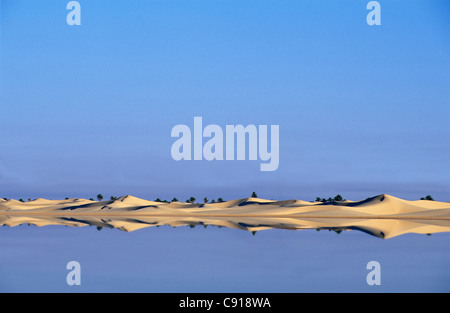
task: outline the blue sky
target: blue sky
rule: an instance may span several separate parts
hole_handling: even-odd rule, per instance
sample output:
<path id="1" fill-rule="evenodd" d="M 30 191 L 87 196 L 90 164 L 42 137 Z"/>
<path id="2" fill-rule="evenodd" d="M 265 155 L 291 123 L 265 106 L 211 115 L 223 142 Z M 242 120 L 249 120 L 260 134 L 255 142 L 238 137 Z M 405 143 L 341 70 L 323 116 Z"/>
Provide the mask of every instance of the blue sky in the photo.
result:
<path id="1" fill-rule="evenodd" d="M 81 0 L 81 26 L 70 26 L 66 24 L 67 1 L 47 0 L 43 1 L 1 0 L 0 197 L 31 198 L 94 197 L 99 193 L 109 196 L 130 194 L 148 199 L 161 198 L 235 198 L 248 197 L 254 190 L 263 198 L 309 200 L 341 194 L 346 198 L 356 200 L 383 193 L 414 200 L 431 193 L 436 200 L 450 201 L 450 25 L 448 1 L 381 1 L 381 27 L 366 24 L 367 1 L 357 0 L 341 1 L 235 0 L 133 1 Z M 204 124 L 280 125 L 280 165 L 276 172 L 260 172 L 259 161 L 174 161 L 171 157 L 171 128 L 179 123 L 193 127 L 193 116 L 202 116 Z"/>

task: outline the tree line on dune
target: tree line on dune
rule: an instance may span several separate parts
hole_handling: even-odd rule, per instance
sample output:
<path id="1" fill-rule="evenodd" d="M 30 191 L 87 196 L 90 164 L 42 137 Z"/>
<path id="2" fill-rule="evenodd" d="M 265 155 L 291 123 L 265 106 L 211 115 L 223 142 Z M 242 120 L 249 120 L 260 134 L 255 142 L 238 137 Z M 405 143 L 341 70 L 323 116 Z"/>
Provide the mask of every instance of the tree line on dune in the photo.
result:
<path id="1" fill-rule="evenodd" d="M 316 197 L 313 202 L 331 203 L 334 202 L 342 202 L 347 201 L 339 194 L 332 198 L 330 197 L 326 198 Z M 217 200 L 213 199 L 211 201 L 206 197 L 203 198 L 203 203 L 220 203 L 225 201 L 221 196 Z M 176 202 L 181 202 L 175 197 L 170 201 L 166 200 L 162 200 L 158 198 L 153 201 L 157 202 L 167 203 Z M 194 204 L 197 199 L 193 196 L 189 197 L 191 198 L 185 200 L 185 203 L 189 203 Z M 430 195 L 426 195 L 425 197 L 421 197 L 420 200 L 434 201 L 434 198 Z M 99 202 L 104 200 L 103 194 L 97 194 L 96 198 Z M 114 201 L 119 198 L 115 196 L 111 196 L 109 200 Z M 251 197 L 256 198 L 258 197 L 256 192 L 252 192 Z M 21 198 L 19 200 L 21 203 L 26 201 Z M 9 200 L 8 198 L 4 197 L 3 200 Z M 93 197 L 88 200 L 94 201 Z M 66 197 L 65 200 L 69 200 L 69 197 Z M 32 201 L 29 197 L 28 202 Z"/>

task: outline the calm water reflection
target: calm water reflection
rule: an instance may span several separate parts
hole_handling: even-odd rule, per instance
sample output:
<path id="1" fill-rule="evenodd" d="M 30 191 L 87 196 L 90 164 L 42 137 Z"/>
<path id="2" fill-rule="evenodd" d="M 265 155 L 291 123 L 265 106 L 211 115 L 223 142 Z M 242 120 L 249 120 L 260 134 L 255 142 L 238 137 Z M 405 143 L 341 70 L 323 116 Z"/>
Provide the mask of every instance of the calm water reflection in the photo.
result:
<path id="1" fill-rule="evenodd" d="M 130 232 L 149 227 L 158 227 L 168 225 L 174 227 L 187 226 L 191 228 L 213 226 L 224 227 L 254 232 L 271 229 L 298 230 L 312 229 L 321 230 L 332 230 L 338 233 L 348 230 L 357 230 L 381 238 L 386 239 L 410 233 L 430 234 L 450 231 L 450 218 L 445 217 L 415 218 L 386 218 L 374 217 L 370 218 L 354 217 L 343 217 L 335 218 L 316 216 L 308 216 L 282 215 L 278 216 L 238 215 L 211 214 L 202 216 L 191 214 L 128 214 L 118 213 L 114 214 L 96 213 L 88 214 L 84 213 L 80 214 L 72 213 L 61 215 L 57 213 L 13 213 L 5 212 L 0 215 L 0 225 L 16 227 L 24 224 L 41 226 L 58 225 L 75 227 L 86 226 L 94 226 L 98 229 L 107 228 L 115 228 L 123 231 Z"/>
<path id="2" fill-rule="evenodd" d="M 421 234 L 406 234 L 385 240 L 357 231 L 345 231 L 338 233 L 333 231 L 269 229 L 254 233 L 225 227 L 173 227 L 169 226 L 147 227 L 130 232 L 104 228 L 98 231 L 97 227 L 31 226 L 22 225 L 15 227 L 0 227 L 0 292 L 218 292 L 450 292 L 450 233 L 436 233 L 428 236 Z M 66 264 L 73 259 L 81 264 L 81 286 L 67 286 L 66 281 Z M 366 284 L 367 263 L 374 260 L 381 264 L 381 286 L 370 286 Z"/>

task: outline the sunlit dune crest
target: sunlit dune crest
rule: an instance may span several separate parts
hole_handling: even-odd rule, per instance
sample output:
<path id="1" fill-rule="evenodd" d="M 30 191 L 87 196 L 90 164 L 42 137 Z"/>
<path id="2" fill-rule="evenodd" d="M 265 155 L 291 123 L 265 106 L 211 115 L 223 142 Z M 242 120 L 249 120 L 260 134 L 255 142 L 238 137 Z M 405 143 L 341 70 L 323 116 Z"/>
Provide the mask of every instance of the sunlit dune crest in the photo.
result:
<path id="1" fill-rule="evenodd" d="M 123 196 L 115 200 L 97 201 L 82 199 L 50 200 L 40 198 L 26 202 L 0 199 L 0 223 L 9 226 L 17 226 L 25 223 L 39 226 L 52 225 L 81 226 L 91 225 L 100 228 L 115 228 L 125 231 L 132 231 L 152 226 L 169 225 L 174 227 L 185 226 L 189 227 L 212 225 L 245 230 L 254 232 L 267 229 L 326 229 L 338 231 L 347 230 L 359 230 L 381 238 L 389 238 L 408 233 L 427 234 L 450 231 L 450 203 L 425 200 L 410 201 L 383 194 L 359 201 L 325 202 L 317 202 L 297 200 L 285 200 L 281 201 L 262 199 L 253 197 L 213 203 L 162 202 L 145 200 L 129 195 Z"/>

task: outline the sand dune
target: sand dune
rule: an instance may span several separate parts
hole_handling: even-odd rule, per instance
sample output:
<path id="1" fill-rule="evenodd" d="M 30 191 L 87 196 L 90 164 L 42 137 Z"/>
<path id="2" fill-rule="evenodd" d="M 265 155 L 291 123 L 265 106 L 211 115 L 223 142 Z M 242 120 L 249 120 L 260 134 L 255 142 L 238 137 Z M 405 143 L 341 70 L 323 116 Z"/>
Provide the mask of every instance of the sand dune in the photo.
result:
<path id="1" fill-rule="evenodd" d="M 124 231 L 132 231 L 151 226 L 167 225 L 174 226 L 199 226 L 212 225 L 254 231 L 274 228 L 289 229 L 359 230 L 381 238 L 389 238 L 407 233 L 418 233 L 425 234 L 450 231 L 450 203 L 424 200 L 410 201 L 383 194 L 363 200 L 325 203 L 296 200 L 286 200 L 280 201 L 255 198 L 246 198 L 217 203 L 196 204 L 177 202 L 169 203 L 150 201 L 127 195 L 111 201 L 94 201 L 82 199 L 50 200 L 40 198 L 29 202 L 22 202 L 14 200 L 0 200 L 0 224 L 14 226 L 28 223 L 39 226 L 52 225 L 83 226 L 89 225 L 99 227 L 117 228 Z"/>

